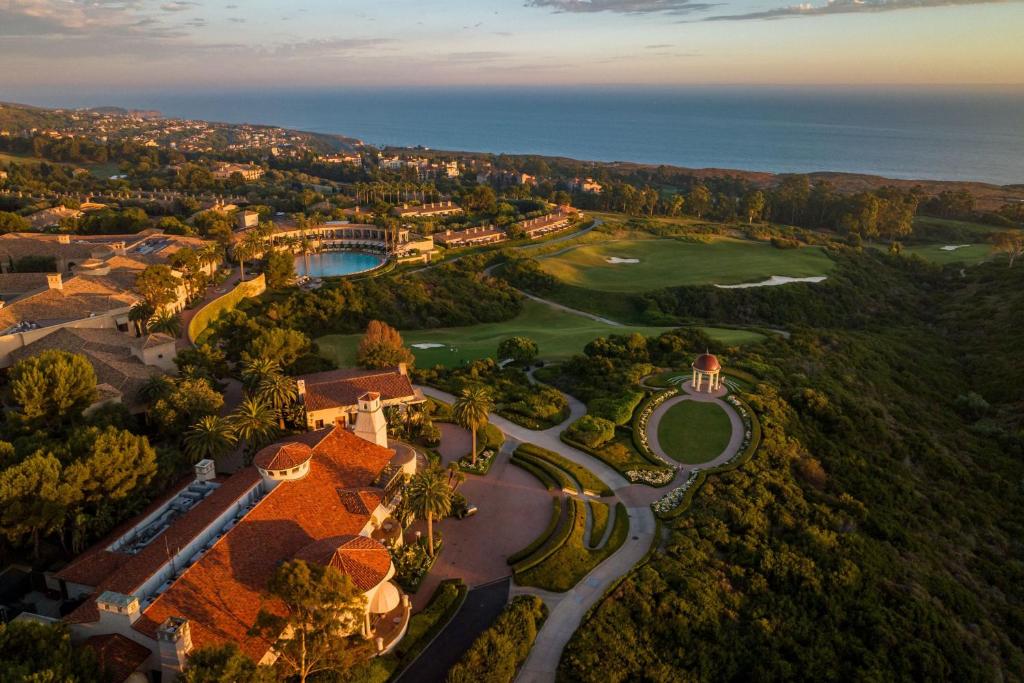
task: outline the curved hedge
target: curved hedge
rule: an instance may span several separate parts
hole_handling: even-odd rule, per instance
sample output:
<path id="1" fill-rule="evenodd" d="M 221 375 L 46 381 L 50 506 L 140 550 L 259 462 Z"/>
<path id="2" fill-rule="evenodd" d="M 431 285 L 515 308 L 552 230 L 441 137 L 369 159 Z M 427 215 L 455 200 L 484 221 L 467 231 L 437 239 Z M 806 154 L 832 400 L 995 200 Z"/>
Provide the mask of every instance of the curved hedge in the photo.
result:
<path id="1" fill-rule="evenodd" d="M 544 471 L 547 476 L 555 481 L 557 488 L 575 493 L 577 489 L 575 481 L 565 472 L 542 458 L 530 453 L 520 453 L 518 447 L 515 452 L 515 456 L 520 460 L 530 464 Z"/>
<path id="2" fill-rule="evenodd" d="M 611 496 L 613 492 L 610 487 L 592 472 L 585 467 L 549 450 L 525 442 L 518 447 L 515 452 L 521 456 L 528 455 L 541 459 L 573 476 L 584 490 L 596 493 L 601 496 Z"/>
<path id="3" fill-rule="evenodd" d="M 533 475 L 549 491 L 559 488 L 558 483 L 542 468 L 532 463 L 513 455 L 510 459 L 511 463 L 523 469 Z"/>
<path id="4" fill-rule="evenodd" d="M 615 470 L 632 483 L 637 483 L 627 475 L 629 471 L 643 469 L 659 472 L 672 471 L 666 465 L 662 464 L 656 467 L 652 465 L 646 457 L 638 453 L 643 463 L 636 467 L 630 468 L 607 458 L 600 449 L 592 448 L 574 440 L 563 431 L 559 437 L 562 442 L 595 458 Z M 670 484 L 674 477 L 669 477 L 666 481 L 656 484 L 643 482 L 647 485 L 656 488 Z M 614 441 L 605 445 L 615 445 Z"/>
<path id="5" fill-rule="evenodd" d="M 642 415 L 652 401 L 661 394 L 669 392 L 673 394 L 678 394 L 678 388 L 671 388 L 661 391 L 655 391 L 649 394 L 640 404 L 637 408 L 630 423 L 632 434 L 631 434 L 634 446 L 639 453 L 650 463 L 658 466 L 663 469 L 669 465 L 663 461 L 646 446 L 641 439 L 640 436 L 644 431 L 639 424 Z"/>
<path id="6" fill-rule="evenodd" d="M 518 575 L 538 565 L 547 559 L 562 547 L 568 540 L 576 528 L 585 525 L 585 510 L 582 503 L 574 498 L 568 498 L 567 514 L 562 518 L 566 522 L 560 525 L 547 541 L 537 552 L 513 565 L 513 574 Z"/>
<path id="7" fill-rule="evenodd" d="M 602 541 L 607 527 L 610 509 L 608 504 L 598 501 L 586 501 L 591 513 L 592 524 L 587 544 L 588 549 L 596 549 Z"/>
<path id="8" fill-rule="evenodd" d="M 541 547 L 555 531 L 562 517 L 565 506 L 563 497 L 554 497 L 552 500 L 553 508 L 551 517 L 546 528 L 537 538 L 524 548 L 510 555 L 506 560 L 507 564 L 512 565 L 528 557 Z"/>

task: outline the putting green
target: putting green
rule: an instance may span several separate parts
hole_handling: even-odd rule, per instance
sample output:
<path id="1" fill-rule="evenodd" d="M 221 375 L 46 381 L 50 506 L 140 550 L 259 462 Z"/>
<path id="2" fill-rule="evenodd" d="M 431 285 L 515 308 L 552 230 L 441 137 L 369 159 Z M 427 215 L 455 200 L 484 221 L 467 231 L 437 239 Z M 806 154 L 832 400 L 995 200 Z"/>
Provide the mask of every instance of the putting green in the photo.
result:
<path id="1" fill-rule="evenodd" d="M 622 240 L 581 246 L 541 260 L 541 265 L 544 270 L 566 283 L 594 290 L 621 292 L 641 292 L 673 286 L 717 284 L 736 284 L 761 281 L 773 275 L 792 277 L 820 276 L 828 273 L 834 264 L 821 247 L 779 249 L 765 243 L 730 239 L 718 239 L 708 242 L 694 242 L 666 239 Z M 637 260 L 633 262 L 609 263 L 615 259 Z"/>
<path id="2" fill-rule="evenodd" d="M 527 300 L 521 314 L 514 319 L 500 323 L 487 323 L 466 327 L 441 328 L 432 330 L 401 331 L 405 343 L 412 348 L 418 367 L 430 367 L 434 365 L 456 366 L 468 361 L 495 356 L 498 344 L 510 336 L 526 336 L 538 343 L 540 357 L 546 360 L 561 360 L 581 351 L 587 343 L 598 337 L 613 334 L 628 334 L 636 332 L 646 336 L 652 336 L 673 328 L 665 327 L 611 326 L 576 314 L 562 311 L 532 300 Z M 317 339 L 321 354 L 343 367 L 354 365 L 356 351 L 361 335 L 328 335 Z M 721 328 L 701 328 L 714 339 L 731 346 L 760 341 L 764 336 L 752 331 Z M 414 348 L 416 344 L 441 344 L 435 348 Z"/>
<path id="3" fill-rule="evenodd" d="M 667 455 L 685 464 L 700 464 L 710 461 L 722 453 L 728 445 L 731 434 L 731 423 L 729 417 L 721 407 L 716 404 L 688 400 L 680 402 L 668 409 L 659 423 L 657 432 L 659 443 Z"/>

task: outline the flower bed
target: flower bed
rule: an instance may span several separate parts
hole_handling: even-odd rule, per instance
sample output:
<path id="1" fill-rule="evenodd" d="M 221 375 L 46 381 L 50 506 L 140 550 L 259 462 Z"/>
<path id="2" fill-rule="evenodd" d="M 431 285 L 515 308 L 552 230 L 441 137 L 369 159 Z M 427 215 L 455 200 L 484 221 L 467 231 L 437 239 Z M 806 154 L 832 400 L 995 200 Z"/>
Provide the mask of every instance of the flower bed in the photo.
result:
<path id="1" fill-rule="evenodd" d="M 390 548 L 395 567 L 395 579 L 404 591 L 411 594 L 417 591 L 423 579 L 429 572 L 440 552 L 443 544 L 439 534 L 435 534 L 434 549 L 434 556 L 430 556 L 427 550 L 427 540 L 423 538 L 416 542 Z"/>
<path id="2" fill-rule="evenodd" d="M 459 469 L 464 472 L 479 475 L 486 475 L 494 461 L 497 453 L 494 449 L 485 449 L 477 456 L 476 463 L 472 463 L 470 455 L 463 456 L 458 462 Z"/>
<path id="3" fill-rule="evenodd" d="M 675 469 L 648 469 L 644 467 L 630 467 L 631 463 L 647 460 L 638 454 L 636 458 L 627 459 L 612 457 L 616 454 L 611 449 L 617 449 L 622 453 L 630 454 L 629 446 L 618 441 L 614 441 L 597 448 L 593 448 L 572 439 L 563 431 L 560 437 L 564 443 L 590 455 L 616 470 L 632 483 L 642 483 L 653 486 L 662 486 L 671 482 L 675 475 Z M 631 440 L 624 438 L 627 444 Z"/>
<path id="4" fill-rule="evenodd" d="M 678 388 L 674 388 L 656 394 L 643 405 L 635 417 L 633 427 L 633 439 L 638 449 L 643 455 L 656 464 L 659 462 L 673 469 L 679 468 L 679 464 L 668 460 L 654 452 L 650 447 L 647 432 L 647 427 L 651 416 L 657 407 L 669 399 L 677 396 L 679 392 Z"/>

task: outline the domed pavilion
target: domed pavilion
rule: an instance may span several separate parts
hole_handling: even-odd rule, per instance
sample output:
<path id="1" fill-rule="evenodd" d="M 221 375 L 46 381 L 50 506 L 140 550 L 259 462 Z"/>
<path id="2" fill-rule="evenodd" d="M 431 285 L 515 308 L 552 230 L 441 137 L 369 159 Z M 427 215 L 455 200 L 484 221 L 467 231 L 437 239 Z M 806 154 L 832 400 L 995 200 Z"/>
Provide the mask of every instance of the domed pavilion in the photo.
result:
<path id="1" fill-rule="evenodd" d="M 716 391 L 720 388 L 720 378 L 721 366 L 716 356 L 707 352 L 698 356 L 692 364 L 692 384 L 695 391 L 701 391 L 702 389 L 709 393 Z"/>

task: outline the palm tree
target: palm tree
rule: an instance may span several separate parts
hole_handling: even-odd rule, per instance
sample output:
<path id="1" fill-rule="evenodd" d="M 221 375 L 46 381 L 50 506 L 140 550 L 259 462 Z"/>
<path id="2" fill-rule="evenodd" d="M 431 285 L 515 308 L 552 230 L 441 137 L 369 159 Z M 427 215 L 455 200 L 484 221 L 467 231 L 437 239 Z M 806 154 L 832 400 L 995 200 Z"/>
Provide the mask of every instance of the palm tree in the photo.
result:
<path id="1" fill-rule="evenodd" d="M 240 281 L 244 282 L 245 278 L 244 269 L 245 261 L 253 257 L 254 253 L 250 245 L 247 241 L 244 240 L 237 243 L 233 246 L 233 252 L 236 259 L 238 260 L 240 268 Z"/>
<path id="2" fill-rule="evenodd" d="M 236 445 L 237 439 L 231 426 L 227 419 L 217 416 L 209 415 L 203 417 L 187 431 L 184 437 L 184 445 L 186 453 L 195 461 L 207 458 L 215 460 L 229 452 Z"/>
<path id="3" fill-rule="evenodd" d="M 167 394 L 172 387 L 172 381 L 169 376 L 161 373 L 153 373 L 141 386 L 138 391 L 139 398 L 145 403 L 151 405 Z"/>
<path id="4" fill-rule="evenodd" d="M 268 404 L 277 412 L 279 421 L 279 429 L 285 430 L 284 411 L 298 399 L 298 391 L 294 380 L 278 372 L 273 372 L 263 376 L 258 385 L 256 395 L 261 400 Z"/>
<path id="5" fill-rule="evenodd" d="M 417 516 L 423 517 L 427 520 L 428 530 L 428 551 L 432 558 L 434 554 L 433 531 L 432 527 L 434 518 L 441 518 L 450 513 L 452 498 L 452 491 L 440 470 L 431 468 L 413 475 L 406 489 L 406 494 L 411 508 Z"/>
<path id="6" fill-rule="evenodd" d="M 464 388 L 454 404 L 453 409 L 453 416 L 457 424 L 469 430 L 471 434 L 472 447 L 471 454 L 471 462 L 475 466 L 477 457 L 477 430 L 488 423 L 488 415 L 494 405 L 489 392 L 485 387 L 477 385 Z"/>
<path id="7" fill-rule="evenodd" d="M 179 316 L 167 310 L 163 310 L 148 321 L 148 328 L 150 332 L 162 332 L 176 338 L 181 331 L 181 326 Z"/>
<path id="8" fill-rule="evenodd" d="M 246 442 L 248 455 L 251 457 L 261 446 L 270 441 L 277 431 L 276 417 L 273 408 L 263 401 L 251 396 L 246 396 L 228 419 L 231 427 L 238 440 Z"/>
<path id="9" fill-rule="evenodd" d="M 253 390 L 259 385 L 264 378 L 270 375 L 281 373 L 281 367 L 277 361 L 266 357 L 256 357 L 244 362 L 241 372 L 241 377 L 243 382 L 248 389 Z"/>
<path id="10" fill-rule="evenodd" d="M 141 300 L 132 305 L 128 313 L 128 319 L 135 324 L 136 336 L 140 336 L 146 332 L 146 322 L 154 315 L 155 311 L 154 307 L 148 302 L 144 300 Z"/>
<path id="11" fill-rule="evenodd" d="M 447 469 L 448 479 L 448 484 L 453 494 L 466 479 L 466 475 L 461 470 L 457 462 L 452 460 Z"/>

